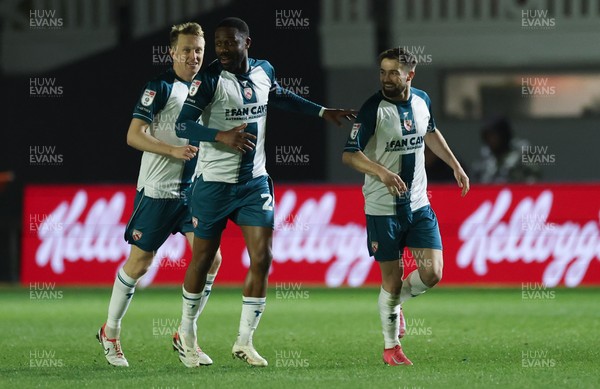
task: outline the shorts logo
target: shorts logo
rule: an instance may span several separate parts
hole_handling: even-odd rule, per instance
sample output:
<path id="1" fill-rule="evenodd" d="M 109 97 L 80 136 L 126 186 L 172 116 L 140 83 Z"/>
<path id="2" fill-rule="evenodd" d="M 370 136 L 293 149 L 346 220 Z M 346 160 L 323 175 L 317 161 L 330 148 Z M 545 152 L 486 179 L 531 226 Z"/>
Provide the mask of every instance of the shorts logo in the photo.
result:
<path id="1" fill-rule="evenodd" d="M 243 89 L 244 97 L 248 100 L 252 98 L 253 94 L 253 92 L 251 88 L 249 87 L 247 87 Z"/>
<path id="2" fill-rule="evenodd" d="M 141 231 L 134 229 L 132 233 L 132 237 L 134 241 L 137 241 L 141 239 L 143 234 Z"/>
<path id="3" fill-rule="evenodd" d="M 361 126 L 361 123 L 354 123 L 350 135 L 351 139 L 355 140 L 357 136 Z"/>
<path id="4" fill-rule="evenodd" d="M 143 106 L 149 106 L 152 104 L 156 94 L 156 92 L 152 90 L 148 89 L 146 89 L 143 94 L 142 99 L 141 97 L 141 102 Z"/>
<path id="5" fill-rule="evenodd" d="M 371 248 L 373 253 L 377 252 L 378 248 L 378 242 L 374 241 L 372 242 L 371 243 Z"/>
<path id="6" fill-rule="evenodd" d="M 198 223 L 198 219 L 196 217 L 192 217 L 192 223 L 195 229 L 196 227 L 197 229 Z"/>
<path id="7" fill-rule="evenodd" d="M 198 91 L 201 84 L 201 80 L 193 80 L 189 90 L 189 96 L 195 96 Z"/>

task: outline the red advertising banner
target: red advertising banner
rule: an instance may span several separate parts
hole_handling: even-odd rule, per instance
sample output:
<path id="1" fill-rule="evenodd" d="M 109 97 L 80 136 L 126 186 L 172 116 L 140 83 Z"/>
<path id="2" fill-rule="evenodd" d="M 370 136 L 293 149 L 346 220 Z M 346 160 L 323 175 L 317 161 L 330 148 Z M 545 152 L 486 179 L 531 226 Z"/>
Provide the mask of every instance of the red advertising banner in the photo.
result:
<path id="1" fill-rule="evenodd" d="M 549 287 L 600 284 L 600 184 L 578 185 L 545 185 L 475 186 L 465 198 L 461 198 L 459 189 L 454 185 L 430 186 L 428 191 L 432 206 L 438 217 L 444 249 L 444 274 L 442 284 L 501 284 L 542 283 Z M 129 253 L 129 246 L 122 237 L 133 207 L 135 188 L 128 186 L 69 186 L 28 186 L 25 191 L 21 280 L 25 284 L 36 282 L 54 282 L 58 284 L 109 285 Z M 276 211 L 271 282 L 300 282 L 334 287 L 346 285 L 353 287 L 380 282 L 379 270 L 367 251 L 363 199 L 360 186 L 305 185 L 299 186 L 278 185 L 275 191 Z M 184 237 L 179 234 L 171 236 L 159 251 L 142 284 L 180 284 L 191 258 L 191 252 Z M 218 283 L 242 283 L 249 260 L 239 228 L 230 222 L 222 238 L 223 264 L 218 276 Z M 414 268 L 414 259 L 405 252 L 406 273 Z"/>

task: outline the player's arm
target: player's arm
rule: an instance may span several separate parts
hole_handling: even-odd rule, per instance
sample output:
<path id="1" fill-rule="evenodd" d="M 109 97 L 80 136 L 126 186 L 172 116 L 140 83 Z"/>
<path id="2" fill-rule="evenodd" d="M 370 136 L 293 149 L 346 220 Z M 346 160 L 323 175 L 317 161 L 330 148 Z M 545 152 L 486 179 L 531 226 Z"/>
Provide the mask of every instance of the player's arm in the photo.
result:
<path id="1" fill-rule="evenodd" d="M 239 152 L 251 151 L 256 145 L 252 142 L 257 137 L 252 134 L 244 132 L 247 124 L 243 124 L 226 131 L 222 131 L 202 125 L 198 120 L 204 110 L 211 102 L 214 96 L 216 81 L 201 73 L 197 78 L 201 81 L 194 91 L 191 89 L 179 115 L 176 124 L 176 135 L 181 138 L 184 138 L 195 141 L 210 142 L 219 142 Z"/>
<path id="2" fill-rule="evenodd" d="M 275 82 L 275 84 L 270 93 L 269 102 L 270 103 L 277 108 L 288 111 L 304 114 L 311 116 L 318 116 L 339 126 L 341 125 L 343 119 L 350 121 L 356 118 L 357 111 L 353 110 L 333 109 L 324 107 L 300 96 L 288 90 L 284 89 Z"/>
<path id="3" fill-rule="evenodd" d="M 424 138 L 425 140 L 425 144 L 430 148 L 432 152 L 445 162 L 449 166 L 453 169 L 454 175 L 459 187 L 462 188 L 461 196 L 465 196 L 468 192 L 470 188 L 469 179 L 462 167 L 452 152 L 440 131 L 436 127 L 434 130 L 426 134 Z"/>
<path id="4" fill-rule="evenodd" d="M 289 90 L 282 88 L 275 79 L 275 71 L 271 64 L 266 61 L 262 61 L 260 65 L 269 76 L 272 84 L 269 94 L 269 103 L 276 108 L 292 112 L 321 117 L 326 120 L 340 126 L 343 119 L 350 121 L 356 118 L 357 111 L 353 110 L 333 109 L 324 107 L 318 104 L 304 98 L 296 94 Z"/>
<path id="5" fill-rule="evenodd" d="M 362 173 L 372 175 L 378 177 L 381 182 L 385 184 L 391 195 L 397 195 L 407 191 L 406 185 L 402 180 L 399 175 L 392 172 L 384 166 L 371 160 L 361 151 L 343 151 L 342 158 L 343 163 Z"/>
<path id="6" fill-rule="evenodd" d="M 343 163 L 362 173 L 371 175 L 377 177 L 388 189 L 391 195 L 397 195 L 406 191 L 406 186 L 398 174 L 392 172 L 384 166 L 379 163 L 368 158 L 363 152 L 371 137 L 374 136 L 375 132 L 379 100 L 369 99 L 361 108 L 355 123 L 345 145 L 342 160 Z"/>
<path id="7" fill-rule="evenodd" d="M 192 145 L 180 146 L 174 146 L 161 141 L 151 135 L 147 131 L 150 125 L 145 121 L 138 118 L 132 118 L 127 134 L 127 144 L 132 147 L 138 150 L 175 158 L 185 160 L 190 160 L 195 157 L 198 150 L 198 148 Z"/>
<path id="8" fill-rule="evenodd" d="M 174 146 L 163 142 L 154 137 L 148 130 L 155 117 L 165 106 L 169 98 L 169 90 L 163 81 L 157 80 L 153 80 L 146 84 L 144 90 L 134 108 L 131 122 L 127 134 L 127 144 L 141 151 L 150 152 L 169 157 L 185 160 L 189 160 L 193 158 L 197 152 L 197 148 L 191 145 L 181 146 Z"/>

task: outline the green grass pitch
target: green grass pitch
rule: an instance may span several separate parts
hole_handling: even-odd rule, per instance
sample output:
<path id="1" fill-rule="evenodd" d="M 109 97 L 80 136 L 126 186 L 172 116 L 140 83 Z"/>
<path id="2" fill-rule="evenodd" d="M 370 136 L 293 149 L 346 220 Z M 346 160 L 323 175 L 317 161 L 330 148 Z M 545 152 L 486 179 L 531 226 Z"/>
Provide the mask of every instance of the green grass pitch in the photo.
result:
<path id="1" fill-rule="evenodd" d="M 555 289 L 528 295 L 520 289 L 461 289 L 440 287 L 406 303 L 404 309 L 408 324 L 408 334 L 402 342 L 406 353 L 415 365 L 411 367 L 388 367 L 381 362 L 382 338 L 377 307 L 377 289 L 321 289 L 301 288 L 293 293 L 271 285 L 264 316 L 254 337 L 256 349 L 271 363 L 268 368 L 254 368 L 231 358 L 230 349 L 237 333 L 242 294 L 238 288 L 220 288 L 217 284 L 199 323 L 200 345 L 214 360 L 214 366 L 186 369 L 172 350 L 170 336 L 180 317 L 180 288 L 138 290 L 123 323 L 122 344 L 131 367 L 125 369 L 108 366 L 94 334 L 105 319 L 110 290 L 58 288 L 49 293 L 32 296 L 29 288 L 0 288 L 0 361 L 0 387 L 11 388 L 49 387 L 70 388 L 241 388 L 245 387 L 276 388 L 559 388 L 600 387 L 600 301 L 599 289 Z"/>

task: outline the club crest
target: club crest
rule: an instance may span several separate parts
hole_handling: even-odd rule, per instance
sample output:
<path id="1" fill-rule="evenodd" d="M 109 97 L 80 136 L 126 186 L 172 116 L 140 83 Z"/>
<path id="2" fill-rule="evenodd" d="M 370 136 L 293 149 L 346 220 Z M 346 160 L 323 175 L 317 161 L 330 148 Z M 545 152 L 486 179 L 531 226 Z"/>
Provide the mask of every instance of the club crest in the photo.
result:
<path id="1" fill-rule="evenodd" d="M 244 97 L 248 100 L 252 98 L 253 94 L 253 92 L 251 88 L 249 87 L 245 87 L 243 91 Z"/>
<path id="2" fill-rule="evenodd" d="M 140 240 L 142 237 L 143 233 L 141 231 L 134 229 L 132 233 L 133 240 L 136 241 Z"/>

